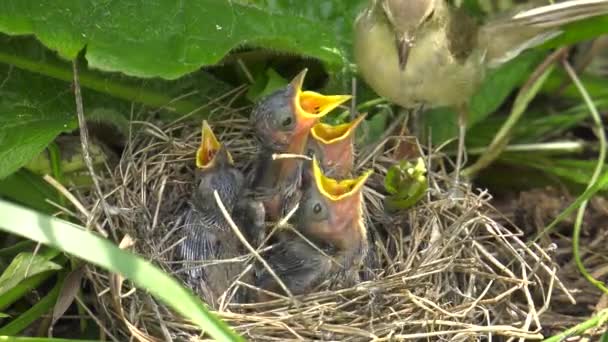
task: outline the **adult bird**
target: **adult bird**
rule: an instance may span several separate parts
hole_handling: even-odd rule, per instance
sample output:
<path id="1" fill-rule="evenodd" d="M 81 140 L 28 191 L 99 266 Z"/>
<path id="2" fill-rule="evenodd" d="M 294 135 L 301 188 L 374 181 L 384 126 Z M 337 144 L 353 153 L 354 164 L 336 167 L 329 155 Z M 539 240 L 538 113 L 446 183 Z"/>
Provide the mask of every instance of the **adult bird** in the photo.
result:
<path id="1" fill-rule="evenodd" d="M 320 122 L 316 124 L 311 128 L 310 137 L 308 141 L 307 154 L 313 155 L 318 159 L 322 169 L 326 176 L 340 179 L 349 177 L 353 170 L 353 165 L 355 156 L 354 143 L 355 131 L 360 124 L 365 118 L 367 114 L 362 114 L 350 122 L 337 125 L 332 125 Z"/>
<path id="2" fill-rule="evenodd" d="M 362 189 L 372 171 L 368 171 L 356 178 L 338 180 L 325 176 L 317 160 L 313 156 L 312 169 L 312 178 L 306 178 L 303 184 L 303 193 L 299 208 L 296 213 L 294 227 L 305 239 L 290 230 L 279 232 L 279 240 L 265 256 L 270 266 L 292 294 L 297 295 L 312 291 L 326 280 L 330 282 L 330 286 L 352 285 L 359 280 L 359 271 L 368 250 L 367 234 L 362 211 L 363 198 Z M 282 293 L 282 287 L 268 271 L 263 269 L 257 280 L 258 287 L 276 293 Z M 261 294 L 258 299 L 264 300 L 272 298 L 266 294 Z"/>
<path id="3" fill-rule="evenodd" d="M 350 99 L 351 95 L 339 95 L 329 96 L 311 91 L 303 91 L 302 88 L 307 69 L 304 69 L 286 86 L 267 96 L 257 103 L 250 118 L 256 136 L 260 143 L 261 147 L 257 163 L 255 178 L 251 184 L 262 196 L 268 220 L 276 221 L 292 208 L 298 200 L 301 182 L 302 160 L 293 158 L 273 160 L 272 154 L 293 154 L 304 155 L 306 144 L 311 127 L 321 118 L 340 105 Z"/>
<path id="4" fill-rule="evenodd" d="M 228 213 L 232 215 L 239 202 L 242 189 L 244 185 L 244 177 L 240 171 L 234 167 L 232 156 L 225 147 L 219 142 L 207 122 L 203 120 L 201 143 L 196 153 L 196 185 L 185 216 L 185 222 L 182 228 L 184 239 L 178 246 L 179 255 L 186 265 L 186 274 L 188 284 L 205 299 L 207 303 L 213 307 L 217 307 L 220 298 L 244 269 L 245 265 L 242 261 L 221 261 L 238 257 L 243 251 L 241 243 L 229 225 L 214 196 L 216 190 Z M 241 280 L 249 283 L 253 282 L 253 272 L 248 272 Z M 236 300 L 241 302 L 245 300 L 245 291 L 238 291 L 236 295 Z M 206 265 L 198 266 L 193 263 L 202 261 Z"/>
<path id="5" fill-rule="evenodd" d="M 354 54 L 358 69 L 363 78 L 378 94 L 403 107 L 412 108 L 421 105 L 426 107 L 447 106 L 457 109 L 459 116 L 459 144 L 456 168 L 456 183 L 462 163 L 469 100 L 479 87 L 488 69 L 497 67 L 519 55 L 522 51 L 538 45 L 559 34 L 559 28 L 565 24 L 608 13 L 608 0 L 585 0 L 567 1 L 541 7 L 504 13 L 491 18 L 481 25 L 461 9 L 453 7 L 445 0 L 371 0 L 367 8 L 360 13 L 355 22 L 354 37 Z"/>

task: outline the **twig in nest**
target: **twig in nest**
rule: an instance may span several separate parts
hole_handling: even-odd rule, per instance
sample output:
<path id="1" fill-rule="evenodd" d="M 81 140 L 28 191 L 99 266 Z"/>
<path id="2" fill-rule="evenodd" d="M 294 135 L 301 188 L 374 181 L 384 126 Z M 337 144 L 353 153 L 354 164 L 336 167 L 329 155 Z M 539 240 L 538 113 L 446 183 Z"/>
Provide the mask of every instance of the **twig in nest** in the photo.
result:
<path id="1" fill-rule="evenodd" d="M 87 221 L 89 221 L 91 214 L 75 196 L 71 193 L 60 183 L 51 176 L 46 173 L 43 177 L 44 180 L 52 186 L 70 201 L 79 212 L 87 218 Z M 102 236 L 108 237 L 108 233 L 101 227 L 97 223 L 93 222 L 93 224 Z"/>
<path id="2" fill-rule="evenodd" d="M 306 155 L 296 154 L 282 153 L 278 154 L 276 153 L 271 155 L 273 160 L 284 159 L 302 159 L 312 161 L 312 158 Z"/>
<path id="3" fill-rule="evenodd" d="M 77 64 L 78 59 L 75 59 L 72 64 L 73 66 L 73 72 L 74 92 L 77 112 L 83 157 L 87 168 L 93 181 L 97 193 L 101 202 L 105 214 L 108 219 L 107 222 L 111 227 L 113 221 L 109 219 L 111 215 L 100 185 L 95 173 L 91 156 L 90 157 L 88 138 L 88 130 L 84 116 L 84 112 Z M 108 234 L 100 226 L 99 228 L 103 233 L 107 238 Z M 115 236 L 115 229 L 112 227 L 112 232 Z M 113 237 L 117 240 L 116 236 Z"/>
<path id="4" fill-rule="evenodd" d="M 238 238 L 243 243 L 250 253 L 254 255 L 256 259 L 262 263 L 263 265 L 278 283 L 281 287 L 295 304 L 296 301 L 291 292 L 274 271 L 266 261 L 249 243 L 233 220 L 230 215 L 227 211 L 217 191 L 218 190 L 214 190 L 214 197 L 224 217 Z"/>

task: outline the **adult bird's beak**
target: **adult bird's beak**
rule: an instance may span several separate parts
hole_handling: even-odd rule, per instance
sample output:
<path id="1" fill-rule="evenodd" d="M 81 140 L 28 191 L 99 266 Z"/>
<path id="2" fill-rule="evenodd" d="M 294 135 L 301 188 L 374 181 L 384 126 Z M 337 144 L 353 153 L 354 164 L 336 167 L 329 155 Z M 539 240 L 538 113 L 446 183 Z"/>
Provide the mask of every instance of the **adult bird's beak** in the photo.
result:
<path id="1" fill-rule="evenodd" d="M 233 166 L 233 159 L 229 152 L 220 143 L 213 132 L 207 121 L 203 119 L 201 142 L 196 154 L 196 166 L 200 169 L 208 169 L 217 164 L 227 163 Z"/>
<path id="2" fill-rule="evenodd" d="M 295 134 L 307 134 L 312 126 L 321 118 L 329 113 L 343 103 L 351 99 L 352 95 L 325 95 L 312 91 L 303 91 L 302 88 L 307 69 L 304 69 L 290 82 L 289 86 L 293 95 L 293 105 L 296 121 Z"/>
<path id="3" fill-rule="evenodd" d="M 318 146 L 317 150 L 322 155 L 320 157 L 322 165 L 325 170 L 332 169 L 341 177 L 345 176 L 352 171 L 354 156 L 354 150 L 353 146 L 354 134 L 360 123 L 365 119 L 367 114 L 365 113 L 360 115 L 351 122 L 333 126 L 325 123 L 317 123 L 311 128 L 312 143 Z"/>
<path id="4" fill-rule="evenodd" d="M 313 156 L 313 178 L 318 191 L 327 201 L 329 216 L 329 226 L 332 232 L 326 232 L 324 236 L 335 243 L 339 241 L 343 244 L 349 244 L 344 239 L 351 237 L 354 239 L 363 239 L 367 237 L 367 233 L 365 225 L 363 221 L 362 206 L 363 199 L 362 192 L 364 184 L 373 172 L 372 170 L 368 170 L 358 177 L 344 180 L 338 180 L 325 176 L 321 169 L 317 159 Z"/>
<path id="5" fill-rule="evenodd" d="M 405 70 L 407 63 L 410 51 L 413 46 L 413 42 L 407 35 L 396 33 L 396 41 L 397 51 L 399 66 L 399 70 L 401 71 Z"/>

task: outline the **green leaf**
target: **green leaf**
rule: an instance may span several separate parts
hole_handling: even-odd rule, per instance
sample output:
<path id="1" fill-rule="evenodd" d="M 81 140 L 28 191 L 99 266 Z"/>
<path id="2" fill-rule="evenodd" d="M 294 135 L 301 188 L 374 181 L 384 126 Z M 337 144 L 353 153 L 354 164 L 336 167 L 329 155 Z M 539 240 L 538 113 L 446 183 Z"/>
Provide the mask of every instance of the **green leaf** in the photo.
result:
<path id="1" fill-rule="evenodd" d="M 59 249 L 112 272 L 118 273 L 131 280 L 139 288 L 147 290 L 153 295 L 172 307 L 177 312 L 190 319 L 213 338 L 223 341 L 242 341 L 223 321 L 219 320 L 209 312 L 199 298 L 172 277 L 142 258 L 119 248 L 109 241 L 91 232 L 62 220 L 42 214 L 26 208 L 4 201 L 0 200 L 0 212 L 7 214 L 0 216 L 0 227 L 7 231 Z"/>
<path id="2" fill-rule="evenodd" d="M 60 279 L 55 285 L 52 290 L 41 299 L 36 302 L 33 306 L 5 325 L 0 328 L 0 335 L 14 335 L 20 333 L 43 315 L 50 311 L 57 300 L 63 281 Z"/>
<path id="3" fill-rule="evenodd" d="M 33 242 L 29 240 L 24 240 L 7 247 L 0 249 L 0 257 L 11 256 L 13 256 L 20 252 L 27 250 L 33 250 L 34 246 Z"/>
<path id="4" fill-rule="evenodd" d="M 268 68 L 263 74 L 258 77 L 253 85 L 249 90 L 247 94 L 247 98 L 251 101 L 254 102 L 267 95 L 268 95 L 286 85 L 288 82 L 272 68 Z"/>
<path id="5" fill-rule="evenodd" d="M 280 13 L 270 13 L 261 9 L 232 1 L 218 0 L 208 0 L 177 2 L 170 0 L 129 1 L 107 0 L 102 2 L 91 0 L 68 0 L 59 2 L 47 0 L 5 0 L 0 3 L 0 31 L 12 35 L 34 34 L 44 45 L 59 52 L 61 56 L 71 60 L 86 46 L 86 59 L 91 67 L 107 71 L 117 71 L 137 77 L 161 77 L 167 79 L 175 79 L 205 66 L 217 63 L 231 50 L 244 44 L 250 44 L 321 59 L 331 67 L 336 68 L 342 65 L 343 57 L 333 32 L 317 22 L 306 18 Z"/>
<path id="6" fill-rule="evenodd" d="M 565 131 L 572 128 L 582 121 L 588 118 L 589 114 L 579 108 L 575 108 L 561 113 L 548 115 L 544 112 L 534 111 L 525 113 L 515 127 L 513 132 L 512 143 L 531 143 L 540 141 L 552 136 L 559 136 Z M 483 147 L 488 145 L 492 140 L 495 134 L 505 121 L 506 117 L 497 117 L 489 118 L 472 127 L 467 134 L 467 145 L 470 147 Z"/>
<path id="7" fill-rule="evenodd" d="M 385 188 L 391 195 L 386 198 L 386 204 L 388 208 L 393 210 L 398 209 L 407 209 L 416 203 L 424 194 L 428 188 L 428 181 L 426 175 L 427 170 L 423 160 L 420 156 L 415 163 L 407 161 L 403 161 L 396 165 L 391 166 L 388 171 L 384 181 Z"/>
<path id="8" fill-rule="evenodd" d="M 565 84 L 569 85 L 561 92 L 561 96 L 572 99 L 580 100 L 581 96 L 577 88 L 573 85 L 568 76 L 562 69 L 556 69 L 554 73 L 549 77 L 542 90 L 542 92 L 548 95 L 553 95 Z M 590 96 L 596 101 L 601 99 L 605 100 L 608 99 L 608 81 L 605 77 L 601 77 L 584 74 L 579 76 Z"/>
<path id="9" fill-rule="evenodd" d="M 386 109 L 377 113 L 370 118 L 365 120 L 360 124 L 360 128 L 355 132 L 355 141 L 357 146 L 361 147 L 373 145 L 375 143 L 379 140 L 385 131 L 386 126 L 390 115 L 390 110 Z"/>
<path id="10" fill-rule="evenodd" d="M 591 161 L 571 159 L 561 159 L 549 158 L 537 155 L 521 155 L 510 153 L 502 156 L 501 160 L 520 166 L 524 166 L 540 170 L 546 173 L 552 174 L 575 183 L 583 185 L 587 185 L 591 177 L 596 166 L 596 161 Z"/>
<path id="11" fill-rule="evenodd" d="M 95 115 L 97 108 L 118 111 L 127 118 L 131 111 L 131 102 L 141 103 L 154 109 L 162 107 L 168 111 L 184 115 L 192 112 L 207 113 L 206 109 L 201 109 L 202 105 L 228 92 L 233 87 L 205 72 L 200 71 L 175 81 L 155 80 L 143 80 L 130 77 L 117 73 L 106 73 L 80 68 L 79 75 L 85 101 L 85 115 L 96 121 L 100 121 L 99 117 Z M 64 60 L 60 59 L 34 39 L 27 37 L 10 37 L 0 33 L 0 62 L 6 63 L 21 69 L 47 76 L 67 82 L 62 87 L 69 88 L 73 80 L 72 65 Z M 111 95 L 112 97 L 95 98 L 95 103 L 91 106 L 90 92 L 84 89 L 90 89 L 100 93 Z M 121 122 L 108 118 L 121 128 Z M 117 101 L 118 98 L 129 102 Z M 184 98 L 183 94 L 192 94 Z"/>
<path id="12" fill-rule="evenodd" d="M 238 2 L 252 4 L 261 9 L 274 13 L 280 13 L 286 15 L 304 18 L 320 24 L 329 30 L 331 30 L 339 43 L 349 54 L 351 53 L 352 33 L 353 23 L 358 13 L 368 4 L 368 0 L 310 0 L 306 1 L 296 0 L 242 0 Z"/>
<path id="13" fill-rule="evenodd" d="M 49 260 L 45 257 L 40 255 L 27 252 L 22 252 L 16 256 L 8 267 L 4 271 L 0 277 L 0 296 L 1 296 L 24 280 L 42 273 L 50 271 L 55 271 L 61 269 L 61 266 Z"/>
<path id="14" fill-rule="evenodd" d="M 545 49 L 550 49 L 580 42 L 586 40 L 608 33 L 608 15 L 603 15 L 572 23 L 564 26 L 562 34 L 544 43 L 541 47 Z"/>
<path id="15" fill-rule="evenodd" d="M 25 164 L 33 157 L 39 154 L 59 133 L 73 130 L 76 126 L 75 117 L 72 113 L 74 106 L 69 86 L 61 82 L 54 82 L 40 76 L 30 74 L 25 77 L 24 73 L 19 72 L 0 65 L 0 79 L 5 79 L 4 86 L 0 90 L 0 179 L 4 178 Z"/>
<path id="16" fill-rule="evenodd" d="M 49 184 L 42 180 L 40 176 L 35 174 L 26 169 L 22 169 L 0 181 L 0 197 L 4 197 L 25 205 L 42 212 L 50 214 L 58 209 L 46 202 L 47 199 L 56 203 L 60 202 L 58 194 Z"/>

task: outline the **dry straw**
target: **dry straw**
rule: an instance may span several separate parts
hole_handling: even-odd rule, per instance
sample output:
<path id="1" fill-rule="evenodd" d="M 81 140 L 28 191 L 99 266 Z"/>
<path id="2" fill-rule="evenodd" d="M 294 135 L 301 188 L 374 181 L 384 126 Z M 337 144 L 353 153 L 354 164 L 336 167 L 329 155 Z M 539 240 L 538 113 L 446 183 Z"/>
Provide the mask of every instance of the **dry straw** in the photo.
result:
<path id="1" fill-rule="evenodd" d="M 554 289 L 573 300 L 555 273 L 555 265 L 540 245 L 527 246 L 522 240 L 522 232 L 506 222 L 488 203 L 491 197 L 487 192 L 462 188 L 457 200 L 448 193 L 450 179 L 445 175 L 443 164 L 446 159 L 437 150 L 425 154 L 430 171 L 428 195 L 415 207 L 399 214 L 387 214 L 383 208 L 383 177 L 393 160 L 395 142 L 402 138 L 388 135 L 376 146 L 367 146 L 365 159 L 359 158 L 360 170 L 371 168 L 375 171 L 365 190 L 367 223 L 373 238 L 373 260 L 377 268 L 365 270 L 368 280 L 353 287 L 332 291 L 323 290 L 295 298 L 283 297 L 266 303 L 244 304 L 226 304 L 238 286 L 254 287 L 237 279 L 220 304 L 217 314 L 247 339 L 263 341 L 320 340 L 344 341 L 357 340 L 443 340 L 466 341 L 486 338 L 539 340 L 543 336 L 539 316 L 547 310 Z M 163 126 L 145 120 L 133 121 L 127 147 L 119 163 L 100 176 L 100 186 L 109 209 L 102 210 L 96 192 L 75 192 L 86 209 L 81 214 L 83 222 L 108 229 L 109 237 L 122 247 L 137 252 L 177 277 L 182 277 L 186 268 L 201 265 L 186 265 L 173 261 L 174 248 L 179 242 L 180 213 L 189 198 L 193 179 L 194 153 L 200 140 L 200 123 L 179 121 Z M 198 329 L 125 280 L 90 266 L 87 274 L 97 294 L 97 311 L 112 339 L 123 340 L 133 337 L 142 341 L 176 341 L 206 339 Z M 249 170 L 257 152 L 247 121 L 233 112 L 220 119 L 210 121 L 220 140 L 227 144 L 239 168 Z M 256 256 L 249 254 L 234 259 L 214 262 L 255 262 Z"/>

